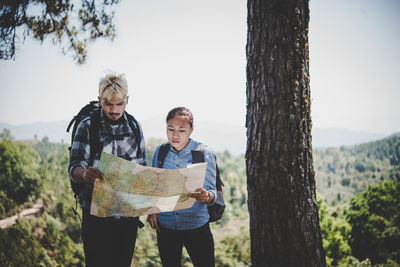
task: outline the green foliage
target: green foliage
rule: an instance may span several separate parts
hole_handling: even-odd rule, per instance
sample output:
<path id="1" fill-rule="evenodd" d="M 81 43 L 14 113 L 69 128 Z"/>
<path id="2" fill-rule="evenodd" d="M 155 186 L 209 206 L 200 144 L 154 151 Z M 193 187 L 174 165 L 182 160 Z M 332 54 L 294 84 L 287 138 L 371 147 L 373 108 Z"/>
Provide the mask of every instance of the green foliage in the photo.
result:
<path id="1" fill-rule="evenodd" d="M 83 266 L 84 258 L 82 246 L 78 246 L 73 242 L 68 234 L 68 232 L 64 231 L 66 227 L 65 223 L 54 217 L 49 216 L 45 217 L 45 221 L 46 227 L 43 229 L 43 233 L 40 240 L 41 245 L 49 252 L 49 256 L 54 259 L 57 264 L 61 266 Z"/>
<path id="2" fill-rule="evenodd" d="M 18 0 L 14 1 L 3 1 L 1 5 L 0 36 L 0 59 L 15 59 L 15 53 L 18 41 L 30 36 L 42 42 L 47 38 L 51 38 L 54 44 L 60 44 L 64 53 L 70 50 L 74 51 L 74 58 L 78 64 L 86 62 L 87 47 L 87 43 L 92 40 L 102 37 L 114 39 L 116 30 L 112 22 L 114 15 L 113 8 L 120 0 L 98 1 L 100 0 L 80 1 L 68 1 L 64 0 L 58 1 L 45 1 L 35 0 L 27 1 Z"/>
<path id="3" fill-rule="evenodd" d="M 156 147 L 166 142 L 166 140 L 165 139 L 157 138 L 151 138 L 147 140 L 146 141 L 146 150 L 147 164 L 148 166 L 152 166 L 152 161 Z"/>
<path id="4" fill-rule="evenodd" d="M 224 194 L 225 201 L 227 205 L 224 215 L 221 221 L 219 222 L 222 226 L 228 223 L 231 218 L 234 220 L 238 220 L 243 222 L 247 222 L 248 217 L 247 194 L 247 186 L 245 160 L 243 156 L 234 157 L 227 151 L 221 153 L 217 153 L 217 161 L 220 171 L 221 178 L 224 184 L 223 190 Z"/>
<path id="5" fill-rule="evenodd" d="M 318 196 L 318 206 L 320 225 L 321 231 L 323 238 L 323 245 L 325 252 L 326 256 L 327 266 L 337 266 L 345 261 L 346 261 L 347 257 L 351 256 L 351 249 L 348 243 L 348 239 L 351 229 L 350 224 L 341 217 L 337 217 L 337 214 L 335 213 L 336 217 L 332 215 L 328 214 L 327 205 L 323 201 L 320 195 L 316 195 Z"/>
<path id="6" fill-rule="evenodd" d="M 215 259 L 215 265 L 223 267 L 233 266 L 237 267 L 246 266 L 251 266 L 250 247 L 250 242 L 249 231 L 248 227 L 241 227 L 240 231 L 236 234 L 231 235 L 227 235 L 223 238 L 216 244 Z"/>
<path id="7" fill-rule="evenodd" d="M 161 262 L 159 256 L 157 245 L 156 231 L 151 228 L 146 222 L 147 215 L 140 218 L 142 222 L 145 223 L 145 227 L 138 230 L 138 237 L 136 243 L 134 256 L 135 260 L 136 266 L 161 266 Z"/>
<path id="8" fill-rule="evenodd" d="M 0 199 L 2 200 L 0 206 L 0 218 L 5 216 L 10 211 L 18 205 L 22 204 L 33 198 L 34 199 L 39 195 L 41 188 L 41 181 L 38 170 L 39 170 L 39 158 L 36 152 L 29 146 L 21 142 L 12 142 L 8 133 L 4 132 L 0 137 Z"/>
<path id="9" fill-rule="evenodd" d="M 373 267 L 369 259 L 367 259 L 363 261 L 360 262 L 358 259 L 352 256 L 349 256 L 342 260 L 339 266 L 342 267 Z M 390 266 L 393 267 L 397 265 L 391 265 L 387 266 L 384 265 L 379 267 L 388 267 Z"/>
<path id="10" fill-rule="evenodd" d="M 17 220 L 16 224 L 9 228 L 4 230 L 0 229 L 0 266 L 24 266 L 28 267 L 41 266 L 53 266 L 52 261 L 45 250 L 35 236 L 34 236 L 32 228 L 28 222 L 21 220 Z"/>
<path id="11" fill-rule="evenodd" d="M 399 249 L 400 245 L 400 182 L 397 182 L 389 180 L 369 187 L 367 191 L 357 194 L 351 201 L 347 216 L 349 222 L 352 227 L 350 243 L 354 256 L 362 260 L 369 258 L 373 264 L 388 264 L 388 260 L 400 265 L 400 253 Z"/>
<path id="12" fill-rule="evenodd" d="M 317 187 L 317 191 L 324 196 L 324 201 L 330 206 L 334 206 L 343 204 L 347 202 L 357 193 L 365 191 L 369 185 L 375 184 L 387 180 L 391 180 L 400 181 L 400 136 L 393 136 L 377 141 L 350 147 L 316 149 L 314 152 L 314 167 Z M 340 201 L 336 196 L 340 192 Z"/>
<path id="13" fill-rule="evenodd" d="M 381 141 L 349 148 L 317 150 L 314 156 L 317 182 L 317 190 L 325 193 L 318 200 L 320 223 L 328 266 L 371 266 L 376 263 L 385 266 L 399 266 L 399 256 L 396 250 L 399 246 L 399 188 L 396 182 L 386 182 L 375 187 L 370 185 L 389 180 L 398 180 L 400 176 L 400 165 L 396 165 L 399 137 L 393 137 Z M 2 172 L 26 179 L 35 178 L 39 187 L 26 193 L 25 199 L 29 202 L 21 202 L 22 195 L 18 195 L 17 200 L 10 198 L 6 191 L 0 190 L 0 213 L 5 214 L 6 209 L 10 212 L 19 210 L 39 197 L 44 201 L 45 212 L 32 219 L 19 220 L 16 224 L 4 230 L 0 230 L 0 266 L 84 266 L 84 258 L 80 235 L 80 220 L 70 211 L 75 204 L 67 172 L 69 153 L 65 144 L 54 144 L 45 139 L 22 143 L 13 141 L 10 133 L 6 131 L 0 134 L 0 159 Z M 248 226 L 247 195 L 245 161 L 243 156 L 235 157 L 226 151 L 216 155 L 224 185 L 224 195 L 227 206 L 221 221 L 210 224 L 215 242 L 216 266 L 250 266 L 250 244 Z M 160 266 L 155 232 L 147 225 L 139 233 L 134 256 L 135 266 Z M 151 139 L 145 142 L 149 165 L 156 146 L 165 141 L 161 139 Z M 192 266 L 186 250 L 183 250 L 182 266 Z M 364 191 L 352 200 L 350 209 L 345 209 L 349 200 L 355 193 Z M 8 183 L 2 183 L 8 189 Z M 367 244 L 367 248 L 360 247 Z M 365 257 L 359 254 L 364 253 Z"/>
<path id="14" fill-rule="evenodd" d="M 12 166 L 8 169 L 12 173 L 22 173 L 21 177 L 32 177 L 33 173 L 40 183 L 40 189 L 31 191 L 27 195 L 26 199 L 35 200 L 38 196 L 43 200 L 45 207 L 43 214 L 38 214 L 36 218 L 19 220 L 16 224 L 0 232 L 0 266 L 84 266 L 84 258 L 80 235 L 80 219 L 72 213 L 71 208 L 75 203 L 67 174 L 68 158 L 68 152 L 66 144 L 53 144 L 44 139 L 40 142 L 34 141 L 29 143 L 13 142 L 7 133 L 3 133 L 1 145 L 7 153 L 0 154 L 2 160 L 7 159 L 13 163 L 5 166 Z M 8 197 L 4 192 L 0 191 L 1 203 L 14 203 L 16 211 L 25 207 L 28 203 L 19 203 Z M 22 194 L 17 196 L 21 198 Z"/>
<path id="15" fill-rule="evenodd" d="M 17 220 L 16 224 L 4 230 L 0 230 L 0 247 L 2 252 L 0 254 L 0 266 L 83 266 L 84 259 L 82 247 L 75 244 L 64 230 L 64 224 L 53 217 L 46 216 L 41 218 L 26 220 Z"/>

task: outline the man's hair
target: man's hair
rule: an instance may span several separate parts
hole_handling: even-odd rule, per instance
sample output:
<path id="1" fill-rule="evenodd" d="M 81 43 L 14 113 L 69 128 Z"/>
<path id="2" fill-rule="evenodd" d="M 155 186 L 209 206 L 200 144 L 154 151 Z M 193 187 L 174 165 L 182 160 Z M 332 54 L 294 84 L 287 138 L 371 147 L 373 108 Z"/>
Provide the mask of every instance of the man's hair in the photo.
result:
<path id="1" fill-rule="evenodd" d="M 99 94 L 100 98 L 105 98 L 103 99 L 111 100 L 114 96 L 120 99 L 122 99 L 126 97 L 128 93 L 128 87 L 126 79 L 124 74 L 122 74 L 110 73 L 100 79 L 99 86 Z"/>
<path id="2" fill-rule="evenodd" d="M 178 117 L 187 121 L 192 129 L 193 125 L 193 115 L 189 109 L 185 107 L 177 107 L 175 108 L 174 108 L 170 111 L 169 112 L 166 119 L 167 124 L 169 120 L 174 118 L 177 117 Z"/>

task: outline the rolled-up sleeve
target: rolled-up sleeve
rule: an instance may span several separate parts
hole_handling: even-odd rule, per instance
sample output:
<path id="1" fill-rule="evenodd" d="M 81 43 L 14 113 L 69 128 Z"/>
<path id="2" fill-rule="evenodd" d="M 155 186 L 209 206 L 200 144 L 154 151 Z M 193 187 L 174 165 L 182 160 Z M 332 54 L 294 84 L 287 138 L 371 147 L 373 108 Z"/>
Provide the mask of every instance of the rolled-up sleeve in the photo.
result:
<path id="1" fill-rule="evenodd" d="M 205 179 L 204 184 L 204 188 L 205 190 L 213 192 L 214 196 L 215 196 L 213 202 L 212 202 L 207 205 L 211 205 L 215 203 L 217 197 L 216 186 L 216 158 L 215 154 L 212 150 L 208 149 L 204 149 L 204 158 L 206 163 L 207 161 L 207 166 Z"/>
<path id="2" fill-rule="evenodd" d="M 70 156 L 70 160 L 68 170 L 70 179 L 75 182 L 78 182 L 73 179 L 72 174 L 73 169 L 78 166 L 82 166 L 84 169 L 88 168 L 90 156 L 89 133 L 89 124 L 90 126 L 89 120 L 84 120 L 78 125 L 74 139 L 71 147 Z"/>

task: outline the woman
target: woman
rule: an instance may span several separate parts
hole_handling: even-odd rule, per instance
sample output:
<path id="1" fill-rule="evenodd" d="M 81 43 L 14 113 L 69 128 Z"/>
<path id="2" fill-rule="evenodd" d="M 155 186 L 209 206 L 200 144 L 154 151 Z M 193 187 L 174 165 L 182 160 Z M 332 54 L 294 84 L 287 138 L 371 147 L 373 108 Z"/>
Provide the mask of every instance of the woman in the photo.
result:
<path id="1" fill-rule="evenodd" d="M 195 267 L 200 267 L 215 266 L 214 253 L 214 243 L 212 234 L 208 223 L 209 217 L 207 206 L 215 202 L 216 190 L 216 160 L 215 153 L 198 142 L 189 137 L 193 131 L 193 116 L 189 109 L 182 107 L 178 107 L 171 110 L 168 114 L 166 119 L 167 127 L 167 134 L 169 149 L 162 166 L 158 166 L 158 156 L 161 146 L 157 147 L 153 159 L 153 167 L 169 169 L 184 168 L 193 163 L 192 154 L 192 150 L 202 150 L 204 154 L 204 161 L 208 163 L 203 188 L 196 189 L 195 192 L 189 195 L 197 200 L 191 208 L 169 212 L 165 212 L 149 215 L 147 219 L 153 229 L 157 229 L 157 240 L 161 261 L 164 267 L 172 267 L 181 266 L 182 247 L 185 247 Z"/>

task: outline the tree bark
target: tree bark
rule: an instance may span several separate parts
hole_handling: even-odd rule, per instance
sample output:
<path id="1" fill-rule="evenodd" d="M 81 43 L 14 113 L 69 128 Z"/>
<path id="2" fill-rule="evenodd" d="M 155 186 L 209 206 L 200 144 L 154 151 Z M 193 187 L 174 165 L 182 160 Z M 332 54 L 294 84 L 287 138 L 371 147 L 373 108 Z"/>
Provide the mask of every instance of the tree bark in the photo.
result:
<path id="1" fill-rule="evenodd" d="M 326 266 L 319 223 L 316 198 L 311 139 L 310 89 L 308 36 L 309 8 L 307 0 L 248 0 L 247 72 L 247 115 L 246 119 L 247 137 L 246 165 L 248 190 L 248 204 L 250 216 L 251 255 L 253 266 Z"/>

